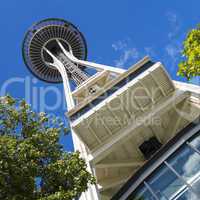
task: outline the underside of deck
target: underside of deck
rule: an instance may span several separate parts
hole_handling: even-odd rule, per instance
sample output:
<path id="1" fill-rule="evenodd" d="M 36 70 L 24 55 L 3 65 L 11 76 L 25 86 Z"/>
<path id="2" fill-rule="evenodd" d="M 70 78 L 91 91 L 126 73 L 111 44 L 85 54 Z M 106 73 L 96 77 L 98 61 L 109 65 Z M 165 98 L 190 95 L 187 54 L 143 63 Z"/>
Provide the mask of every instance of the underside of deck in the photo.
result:
<path id="1" fill-rule="evenodd" d="M 71 123 L 73 130 L 84 143 L 87 147 L 89 156 L 89 160 L 94 168 L 98 186 L 103 199 L 109 199 L 129 178 L 135 172 L 147 161 L 139 148 L 141 144 L 153 137 L 154 137 L 163 145 L 165 144 L 200 114 L 200 102 L 198 96 L 200 93 L 199 87 L 190 86 L 187 84 L 182 84 L 178 82 L 173 82 L 168 75 L 161 63 L 155 63 L 145 71 L 132 80 L 128 81 L 124 86 L 120 88 L 113 94 L 103 99 L 100 103 L 81 115 Z"/>

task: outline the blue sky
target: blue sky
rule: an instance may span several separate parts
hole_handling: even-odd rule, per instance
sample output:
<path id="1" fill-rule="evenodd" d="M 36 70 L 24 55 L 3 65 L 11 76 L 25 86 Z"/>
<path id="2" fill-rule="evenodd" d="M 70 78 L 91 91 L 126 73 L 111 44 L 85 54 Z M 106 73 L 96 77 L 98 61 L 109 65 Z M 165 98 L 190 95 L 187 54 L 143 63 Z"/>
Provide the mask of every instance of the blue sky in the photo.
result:
<path id="1" fill-rule="evenodd" d="M 161 61 L 173 79 L 185 81 L 184 79 L 176 76 L 177 64 L 181 58 L 180 52 L 182 47 L 182 43 L 188 31 L 196 26 L 200 21 L 200 14 L 199 9 L 200 5 L 200 1 L 196 0 L 185 1 L 181 0 L 170 0 L 164 1 L 154 0 L 102 0 L 100 1 L 90 0 L 1 0 L 0 9 L 0 23 L 1 27 L 0 36 L 0 42 L 1 46 L 0 50 L 1 62 L 0 64 L 1 70 L 0 76 L 1 94 L 8 93 L 17 98 L 25 98 L 32 106 L 35 111 L 44 111 L 64 118 L 65 107 L 64 100 L 55 106 L 56 98 L 55 92 L 51 85 L 40 81 L 34 78 L 26 68 L 23 62 L 21 52 L 21 44 L 27 29 L 34 23 L 45 18 L 54 17 L 63 18 L 75 24 L 85 36 L 88 46 L 88 60 L 94 61 L 100 63 L 127 68 L 145 55 L 150 55 L 154 61 Z M 72 150 L 71 136 L 62 137 L 61 141 L 67 150 Z M 41 91 L 45 91 L 45 87 L 50 89 L 46 90 L 46 95 L 41 95 Z M 55 86 L 62 92 L 62 85 Z M 48 109 L 53 106 L 55 109 Z M 198 81 L 193 81 L 198 84 Z M 45 104 L 46 106 L 40 107 Z"/>

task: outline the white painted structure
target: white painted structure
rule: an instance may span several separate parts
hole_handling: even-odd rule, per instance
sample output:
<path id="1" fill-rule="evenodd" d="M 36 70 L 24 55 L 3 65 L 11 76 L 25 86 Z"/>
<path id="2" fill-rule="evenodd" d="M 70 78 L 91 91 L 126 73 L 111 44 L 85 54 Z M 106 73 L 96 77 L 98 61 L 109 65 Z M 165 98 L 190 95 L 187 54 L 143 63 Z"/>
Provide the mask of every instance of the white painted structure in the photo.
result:
<path id="1" fill-rule="evenodd" d="M 129 179 L 138 168 L 145 164 L 145 159 L 138 147 L 145 141 L 154 135 L 163 145 L 169 140 L 180 130 L 196 118 L 200 113 L 200 87 L 180 82 L 172 81 L 160 62 L 152 63 L 147 56 L 126 71 L 121 69 L 80 60 L 74 57 L 72 53 L 66 51 L 58 39 L 57 41 L 66 57 L 72 62 L 84 66 L 97 69 L 97 73 L 78 86 L 73 92 L 70 88 L 70 82 L 64 65 L 47 49 L 44 50 L 54 59 L 52 65 L 57 68 L 62 76 L 68 110 L 67 116 L 69 116 L 75 150 L 80 151 L 82 156 L 86 161 L 88 166 L 88 170 L 96 176 L 97 180 L 97 186 L 90 186 L 88 191 L 81 196 L 80 200 L 87 200 L 110 199 L 115 192 Z M 91 93 L 91 88 L 95 90 Z"/>
<path id="2" fill-rule="evenodd" d="M 89 171 L 95 175 L 97 180 L 97 186 L 90 186 L 88 190 L 80 196 L 80 200 L 89 200 L 110 199 L 119 188 L 146 162 L 145 157 L 140 149 L 141 145 L 153 137 L 157 139 L 158 143 L 164 145 L 182 129 L 200 114 L 200 87 L 184 83 L 173 81 L 171 79 L 160 62 L 153 63 L 147 56 L 127 70 L 120 69 L 115 67 L 85 61 L 87 57 L 87 47 L 85 39 L 79 30 L 72 24 L 62 19 L 54 19 L 50 18 L 41 21 L 33 25 L 27 32 L 23 44 L 23 53 L 24 61 L 30 71 L 39 78 L 44 81 L 52 83 L 58 83 L 63 82 L 68 111 L 67 113 L 70 123 L 75 150 L 80 151 L 81 155 L 86 161 Z M 91 76 L 85 72 L 85 67 L 88 68 L 96 69 L 96 74 Z M 75 90 L 71 91 L 70 84 L 71 79 L 76 85 Z"/>

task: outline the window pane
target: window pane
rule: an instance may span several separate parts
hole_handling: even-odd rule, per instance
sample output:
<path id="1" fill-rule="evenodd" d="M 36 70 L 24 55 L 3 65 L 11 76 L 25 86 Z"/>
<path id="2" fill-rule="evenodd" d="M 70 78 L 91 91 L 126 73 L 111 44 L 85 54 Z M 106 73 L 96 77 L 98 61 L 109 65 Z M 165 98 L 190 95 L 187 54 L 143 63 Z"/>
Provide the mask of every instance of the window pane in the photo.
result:
<path id="1" fill-rule="evenodd" d="M 192 199 L 199 200 L 200 198 L 199 199 L 200 196 L 200 177 L 199 177 L 195 180 L 196 181 L 192 183 L 192 187 L 195 192 L 196 195 L 199 196 L 197 199 L 197 197 Z"/>
<path id="2" fill-rule="evenodd" d="M 183 182 L 179 179 L 177 177 L 170 169 L 168 169 L 166 165 L 162 164 L 157 170 L 157 172 L 150 177 L 147 181 L 150 186 L 158 197 L 159 199 L 163 200 L 167 200 L 171 198 L 175 195 L 177 191 L 184 190 L 186 187 Z"/>
<path id="3" fill-rule="evenodd" d="M 184 146 L 183 146 L 179 149 L 172 155 L 168 161 L 168 163 L 189 183 L 190 183 L 194 180 L 196 176 L 199 176 L 200 168 L 200 155 L 197 153 L 195 151 L 185 144 Z"/>
<path id="4" fill-rule="evenodd" d="M 195 195 L 191 192 L 192 191 L 186 190 L 184 191 L 177 196 L 174 200 L 198 200 L 200 199 L 195 196 L 197 195 Z"/>
<path id="5" fill-rule="evenodd" d="M 190 143 L 199 150 L 200 150 L 200 137 L 198 134 L 198 136 L 191 140 Z"/>
<path id="6" fill-rule="evenodd" d="M 151 194 L 145 187 L 143 184 L 143 187 L 138 190 L 134 196 L 129 199 L 133 200 L 155 200 L 155 199 Z"/>

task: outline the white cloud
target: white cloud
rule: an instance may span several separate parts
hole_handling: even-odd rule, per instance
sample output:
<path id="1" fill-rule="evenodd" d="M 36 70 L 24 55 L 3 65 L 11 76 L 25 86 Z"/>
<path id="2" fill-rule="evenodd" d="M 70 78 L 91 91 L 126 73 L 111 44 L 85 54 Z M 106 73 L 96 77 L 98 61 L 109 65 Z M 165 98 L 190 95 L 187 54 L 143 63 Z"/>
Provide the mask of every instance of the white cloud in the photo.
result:
<path id="1" fill-rule="evenodd" d="M 174 44 L 168 44 L 165 48 L 166 51 L 169 56 L 175 60 L 178 53 L 179 55 L 180 52 L 181 51 L 179 46 Z"/>
<path id="2" fill-rule="evenodd" d="M 122 50 L 126 48 L 127 46 L 127 42 L 125 41 L 119 41 L 121 40 L 117 41 L 116 43 L 112 44 L 112 48 L 116 51 Z"/>
<path id="3" fill-rule="evenodd" d="M 148 55 L 152 57 L 156 57 L 156 54 L 154 49 L 152 46 L 148 46 L 144 47 L 140 52 L 137 47 L 134 46 L 132 40 L 129 38 L 125 38 L 127 39 L 119 40 L 111 45 L 115 52 L 119 53 L 119 58 L 114 60 L 115 66 L 119 67 L 123 67 L 123 68 L 127 65 L 131 65 L 139 59 L 140 57 Z"/>
<path id="4" fill-rule="evenodd" d="M 170 29 L 167 35 L 168 38 L 166 46 L 164 48 L 165 54 L 164 56 L 170 71 L 172 72 L 170 73 L 176 73 L 179 59 L 181 54 L 182 45 L 181 32 L 181 25 L 182 23 L 178 14 L 172 11 L 168 11 L 166 14 L 166 15 Z"/>
<path id="5" fill-rule="evenodd" d="M 126 67 L 124 66 L 131 62 L 135 62 L 135 58 L 136 60 L 139 56 L 139 53 L 136 47 L 131 47 L 131 43 L 132 43 L 130 39 L 129 38 L 125 38 L 127 39 L 119 40 L 112 44 L 112 48 L 116 51 L 120 53 L 120 55 L 118 59 L 114 60 L 115 65 L 118 67 Z"/>
<path id="6" fill-rule="evenodd" d="M 179 32 L 181 27 L 181 23 L 179 22 L 181 22 L 177 14 L 177 13 L 170 11 L 166 13 L 167 18 L 170 26 L 171 26 L 171 30 L 168 34 L 169 39 L 171 39 L 177 36 Z"/>
<path id="7" fill-rule="evenodd" d="M 178 62 L 177 64 L 180 55 L 181 49 L 181 43 L 175 42 L 173 41 L 165 46 L 166 56 L 167 56 L 166 59 L 167 59 L 169 63 L 167 64 L 170 66 L 168 66 L 171 72 L 173 72 L 177 70 Z"/>
<path id="8" fill-rule="evenodd" d="M 146 55 L 153 57 L 156 57 L 156 53 L 153 47 L 144 47 L 144 51 Z"/>
<path id="9" fill-rule="evenodd" d="M 167 15 L 168 19 L 169 22 L 173 23 L 177 23 L 177 14 L 171 11 L 168 11 L 166 15 Z"/>
<path id="10" fill-rule="evenodd" d="M 123 50 L 122 54 L 119 59 L 114 61 L 116 66 L 119 67 L 124 67 L 127 63 L 127 62 L 131 61 L 132 63 L 134 59 L 135 62 L 135 58 L 136 60 L 139 56 L 139 53 L 137 49 L 135 48 L 131 48 L 129 49 Z"/>

